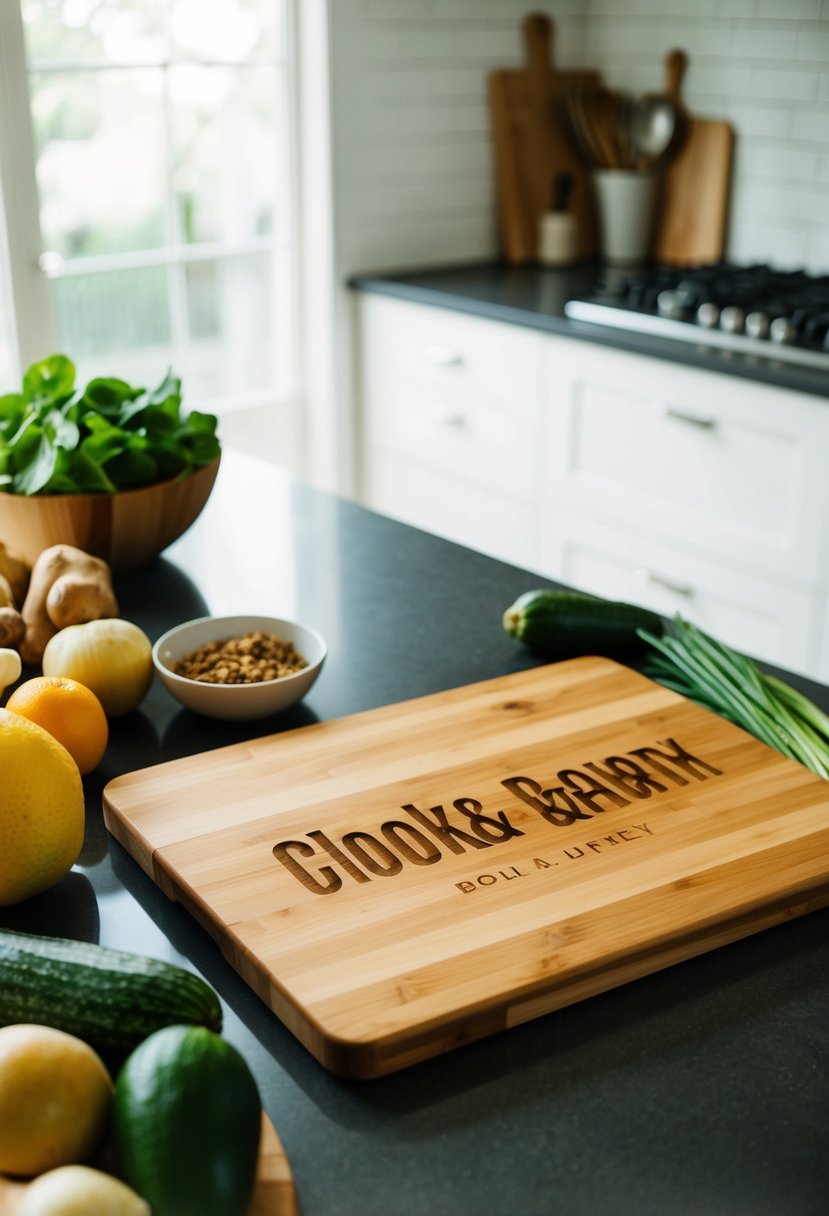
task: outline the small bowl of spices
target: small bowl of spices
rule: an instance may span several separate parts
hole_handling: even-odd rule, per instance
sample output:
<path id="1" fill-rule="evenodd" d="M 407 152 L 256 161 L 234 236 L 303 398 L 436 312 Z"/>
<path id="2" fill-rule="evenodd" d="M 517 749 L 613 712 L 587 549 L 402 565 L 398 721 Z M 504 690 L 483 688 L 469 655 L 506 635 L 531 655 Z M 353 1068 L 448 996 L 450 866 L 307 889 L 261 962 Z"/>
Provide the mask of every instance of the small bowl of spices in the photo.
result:
<path id="1" fill-rule="evenodd" d="M 304 697 L 318 676 L 328 651 L 325 641 L 317 631 L 286 619 L 258 616 L 201 617 L 172 628 L 156 641 L 152 653 L 154 667 L 166 688 L 185 707 L 209 717 L 237 720 L 262 718 L 284 710 Z"/>

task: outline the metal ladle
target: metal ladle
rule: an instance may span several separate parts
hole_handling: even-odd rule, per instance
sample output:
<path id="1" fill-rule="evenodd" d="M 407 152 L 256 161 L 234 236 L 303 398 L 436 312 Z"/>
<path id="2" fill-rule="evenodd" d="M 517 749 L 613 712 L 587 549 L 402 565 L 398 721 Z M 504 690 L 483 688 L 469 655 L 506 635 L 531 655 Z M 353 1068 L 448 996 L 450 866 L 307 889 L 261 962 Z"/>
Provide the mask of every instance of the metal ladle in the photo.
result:
<path id="1" fill-rule="evenodd" d="M 629 133 L 636 160 L 636 167 L 640 169 L 653 169 L 662 163 L 669 154 L 678 129 L 678 113 L 676 104 L 668 94 L 646 94 L 632 102 L 629 119 Z"/>

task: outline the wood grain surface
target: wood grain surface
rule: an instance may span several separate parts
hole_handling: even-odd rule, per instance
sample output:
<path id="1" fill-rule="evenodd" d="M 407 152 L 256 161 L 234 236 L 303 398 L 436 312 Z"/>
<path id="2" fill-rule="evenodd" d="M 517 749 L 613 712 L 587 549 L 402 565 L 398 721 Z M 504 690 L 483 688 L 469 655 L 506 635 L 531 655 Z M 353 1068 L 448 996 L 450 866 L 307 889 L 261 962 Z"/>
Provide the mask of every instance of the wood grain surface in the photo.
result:
<path id="1" fill-rule="evenodd" d="M 262 1135 L 256 1184 L 252 1201 L 247 1216 L 299 1216 L 299 1206 L 292 1172 L 287 1154 L 275 1128 L 268 1116 L 263 1111 L 262 1120 Z"/>
<path id="2" fill-rule="evenodd" d="M 524 18 L 523 29 L 527 61 L 522 68 L 493 71 L 488 76 L 489 105 L 494 146 L 499 214 L 504 257 L 514 264 L 533 262 L 537 258 L 539 217 L 551 207 L 555 174 L 568 173 L 574 180 L 569 206 L 577 222 L 579 256 L 591 255 L 596 248 L 595 211 L 588 167 L 579 155 L 568 128 L 563 101 L 568 91 L 600 84 L 599 73 L 588 69 L 558 70 L 552 64 L 553 23 L 545 14 L 533 13 Z"/>
<path id="3" fill-rule="evenodd" d="M 299 1208 L 292 1173 L 286 1152 L 273 1124 L 263 1111 L 259 1161 L 256 1183 L 251 1205 L 246 1216 L 299 1216 Z M 0 1216 L 16 1216 L 26 1190 L 26 1184 L 0 1175 Z"/>
<path id="4" fill-rule="evenodd" d="M 672 50 L 666 58 L 666 91 L 679 107 L 683 118 L 683 138 L 677 155 L 667 165 L 663 178 L 660 211 L 654 249 L 655 260 L 663 264 L 687 266 L 708 264 L 720 260 L 725 249 L 735 131 L 727 121 L 692 116 L 684 109 L 681 94 L 681 82 L 688 61 L 683 51 Z"/>
<path id="5" fill-rule="evenodd" d="M 722 719 L 609 659 L 589 657 L 546 666 L 173 761 L 115 779 L 104 790 L 104 816 L 109 829 L 170 897 L 179 900 L 214 935 L 227 959 L 323 1065 L 346 1076 L 378 1076 L 574 1002 L 829 902 L 829 784 Z"/>

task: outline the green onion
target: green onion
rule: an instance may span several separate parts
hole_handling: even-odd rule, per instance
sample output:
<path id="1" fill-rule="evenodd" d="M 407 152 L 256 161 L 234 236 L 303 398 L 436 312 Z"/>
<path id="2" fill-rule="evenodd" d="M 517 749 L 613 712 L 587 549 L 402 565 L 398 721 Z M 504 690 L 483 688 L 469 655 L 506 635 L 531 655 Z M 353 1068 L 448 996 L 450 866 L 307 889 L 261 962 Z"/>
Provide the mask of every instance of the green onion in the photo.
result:
<path id="1" fill-rule="evenodd" d="M 829 717 L 803 694 L 775 676 L 765 674 L 754 661 L 711 637 L 678 616 L 666 623 L 662 638 L 639 628 L 638 636 L 652 648 L 645 661 L 644 673 L 657 682 L 727 719 L 785 755 L 801 763 L 825 779 L 829 779 Z"/>

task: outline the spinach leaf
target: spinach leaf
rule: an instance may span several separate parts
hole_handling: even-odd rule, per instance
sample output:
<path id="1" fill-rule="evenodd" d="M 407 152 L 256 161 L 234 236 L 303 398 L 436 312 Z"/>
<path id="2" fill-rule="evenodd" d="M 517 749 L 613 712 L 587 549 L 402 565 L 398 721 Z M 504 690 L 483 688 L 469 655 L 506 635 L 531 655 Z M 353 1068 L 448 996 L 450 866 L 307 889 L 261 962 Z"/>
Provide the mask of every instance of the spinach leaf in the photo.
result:
<path id="1" fill-rule="evenodd" d="M 196 411 L 182 413 L 181 380 L 169 369 L 157 388 L 147 390 L 115 377 L 96 377 L 82 389 L 75 387 L 76 367 L 66 355 L 55 354 L 29 367 L 23 379 L 22 392 L 0 396 L 0 491 L 27 494 L 98 492 L 111 493 L 181 476 L 212 462 L 220 453 L 216 416 Z"/>
<path id="2" fill-rule="evenodd" d="M 32 365 L 25 374 L 23 380 L 23 394 L 26 399 L 36 405 L 45 404 L 54 404 L 73 394 L 75 378 L 75 366 L 65 355 L 55 354 L 40 362 Z"/>

